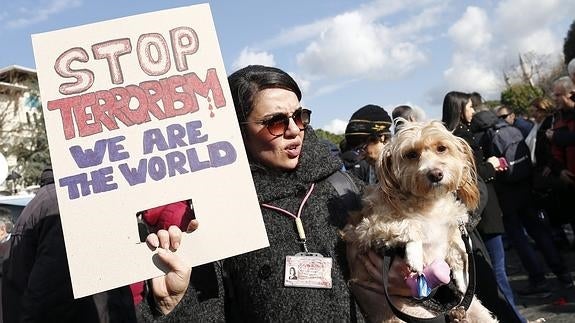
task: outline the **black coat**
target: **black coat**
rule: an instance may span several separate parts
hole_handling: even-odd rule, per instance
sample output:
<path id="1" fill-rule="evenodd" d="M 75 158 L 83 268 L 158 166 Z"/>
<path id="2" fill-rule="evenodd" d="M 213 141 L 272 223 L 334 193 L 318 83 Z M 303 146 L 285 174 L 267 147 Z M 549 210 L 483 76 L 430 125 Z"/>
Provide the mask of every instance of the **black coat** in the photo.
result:
<path id="1" fill-rule="evenodd" d="M 39 189 L 36 195 L 25 208 L 15 223 L 12 233 L 10 256 L 5 262 L 3 268 L 2 290 L 3 314 L 4 322 L 134 322 L 136 318 L 130 288 L 125 287 L 74 300 L 73 295 L 55 188 L 52 179 Z"/>
<path id="2" fill-rule="evenodd" d="M 359 309 L 352 300 L 347 284 L 349 276 L 344 244 L 337 231 L 347 223 L 347 213 L 332 185 L 324 179 L 342 168 L 341 161 L 331 155 L 324 145 L 320 144 L 311 128 L 306 129 L 299 165 L 293 172 L 279 172 L 252 165 L 252 174 L 259 202 L 282 208 L 296 214 L 301 202 L 313 182 L 316 186 L 303 209 L 301 217 L 307 238 L 309 251 L 333 258 L 332 277 L 333 288 L 329 289 L 319 289 L 284 287 L 285 257 L 301 252 L 301 246 L 297 241 L 298 235 L 292 218 L 266 207 L 261 209 L 268 236 L 270 247 L 226 259 L 220 264 L 211 264 L 192 271 L 192 284 L 183 300 L 168 316 L 163 318 L 162 322 L 199 322 L 226 321 L 265 322 L 348 322 L 363 319 L 359 313 Z M 147 303 L 142 303 L 142 312 L 144 320 L 154 320 L 154 314 Z M 362 187 L 361 181 L 356 180 L 357 187 Z M 231 203 L 242 203 L 231 199 Z"/>
<path id="3" fill-rule="evenodd" d="M 483 153 L 483 149 L 478 143 L 470 125 L 460 123 L 453 132 L 453 134 L 464 139 L 471 147 L 473 151 L 478 176 L 482 178 L 486 185 L 488 193 L 487 202 L 485 208 L 481 214 L 481 219 L 477 227 L 478 231 L 482 234 L 500 234 L 504 232 L 502 217 L 502 213 L 493 183 L 495 179 L 496 172 L 492 165 L 485 160 Z M 477 115 L 477 114 L 473 118 L 474 121 Z"/>

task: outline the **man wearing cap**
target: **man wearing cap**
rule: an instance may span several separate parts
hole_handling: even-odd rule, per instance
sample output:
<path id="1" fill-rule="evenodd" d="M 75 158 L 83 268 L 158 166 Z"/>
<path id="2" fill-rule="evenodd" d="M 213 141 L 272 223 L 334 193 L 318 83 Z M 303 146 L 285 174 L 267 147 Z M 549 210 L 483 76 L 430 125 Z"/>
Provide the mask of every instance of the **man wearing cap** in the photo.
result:
<path id="1" fill-rule="evenodd" d="M 355 112 L 348 123 L 345 133 L 345 139 L 348 147 L 358 153 L 363 159 L 369 163 L 369 171 L 363 180 L 369 184 L 373 184 L 377 182 L 374 166 L 378 158 L 382 151 L 385 142 L 391 134 L 390 129 L 391 123 L 391 119 L 389 115 L 382 107 L 375 105 L 366 105 Z"/>

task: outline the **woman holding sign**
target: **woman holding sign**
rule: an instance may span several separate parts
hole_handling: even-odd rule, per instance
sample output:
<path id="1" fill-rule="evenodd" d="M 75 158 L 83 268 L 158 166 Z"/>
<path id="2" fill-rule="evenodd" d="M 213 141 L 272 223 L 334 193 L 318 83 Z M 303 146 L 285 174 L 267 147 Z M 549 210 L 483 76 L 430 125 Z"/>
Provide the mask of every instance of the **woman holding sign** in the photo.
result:
<path id="1" fill-rule="evenodd" d="M 152 280 L 156 308 L 172 320 L 188 321 L 193 318 L 199 321 L 227 320 L 280 322 L 285 321 L 364 321 L 348 289 L 348 280 L 359 272 L 366 275 L 366 268 L 375 270 L 371 284 L 380 279 L 381 258 L 374 256 L 359 256 L 352 269 L 348 265 L 345 245 L 337 233 L 347 222 L 346 206 L 328 178 L 342 168 L 341 161 L 331 155 L 328 149 L 318 139 L 309 124 L 311 111 L 300 106 L 301 92 L 295 81 L 285 72 L 277 68 L 261 66 L 249 66 L 232 74 L 228 79 L 250 163 L 252 174 L 270 243 L 270 247 L 226 259 L 219 263 L 195 268 L 188 287 L 189 270 L 170 252 L 163 252 L 159 255 L 173 269 L 168 275 Z M 180 240 L 178 228 L 172 227 L 167 231 L 163 230 L 149 237 L 148 242 L 153 246 L 176 248 Z M 153 311 L 144 304 L 142 315 L 149 320 L 153 319 Z M 355 184 L 361 187 L 360 180 L 354 180 Z M 374 293 L 383 302 L 383 295 Z"/>

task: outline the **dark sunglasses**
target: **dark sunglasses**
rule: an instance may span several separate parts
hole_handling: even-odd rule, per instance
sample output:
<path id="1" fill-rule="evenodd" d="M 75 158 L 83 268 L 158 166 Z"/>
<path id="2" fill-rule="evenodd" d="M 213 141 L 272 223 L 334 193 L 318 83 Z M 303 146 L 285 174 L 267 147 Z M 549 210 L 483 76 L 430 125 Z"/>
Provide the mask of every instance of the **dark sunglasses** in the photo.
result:
<path id="1" fill-rule="evenodd" d="M 288 128 L 290 123 L 290 119 L 293 119 L 296 125 L 299 129 L 303 131 L 309 125 L 310 121 L 311 111 L 300 107 L 290 116 L 287 114 L 279 113 L 272 116 L 266 119 L 258 121 L 251 121 L 242 122 L 242 124 L 255 123 L 260 124 L 265 126 L 271 135 L 276 136 L 282 136 Z"/>
<path id="2" fill-rule="evenodd" d="M 377 143 L 381 142 L 384 143 L 386 139 L 386 138 L 385 134 L 372 134 L 374 135 L 370 135 L 367 139 L 366 142 L 358 146 L 353 150 L 360 155 L 365 153 L 367 149 L 368 145 Z"/>
<path id="3" fill-rule="evenodd" d="M 510 114 L 511 116 L 511 113 L 507 114 L 504 114 L 497 117 L 501 119 L 506 119 Z"/>

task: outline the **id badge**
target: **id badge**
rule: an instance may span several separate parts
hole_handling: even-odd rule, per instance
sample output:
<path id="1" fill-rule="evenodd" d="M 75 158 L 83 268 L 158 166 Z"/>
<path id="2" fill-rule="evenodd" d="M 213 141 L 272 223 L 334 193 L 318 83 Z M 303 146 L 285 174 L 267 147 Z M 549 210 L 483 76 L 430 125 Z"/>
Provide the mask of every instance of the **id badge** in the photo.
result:
<path id="1" fill-rule="evenodd" d="M 324 257 L 318 253 L 299 253 L 294 256 L 287 256 L 285 265 L 284 286 L 289 287 L 321 288 L 330 289 L 332 286 L 331 270 L 332 266 L 332 258 Z"/>

